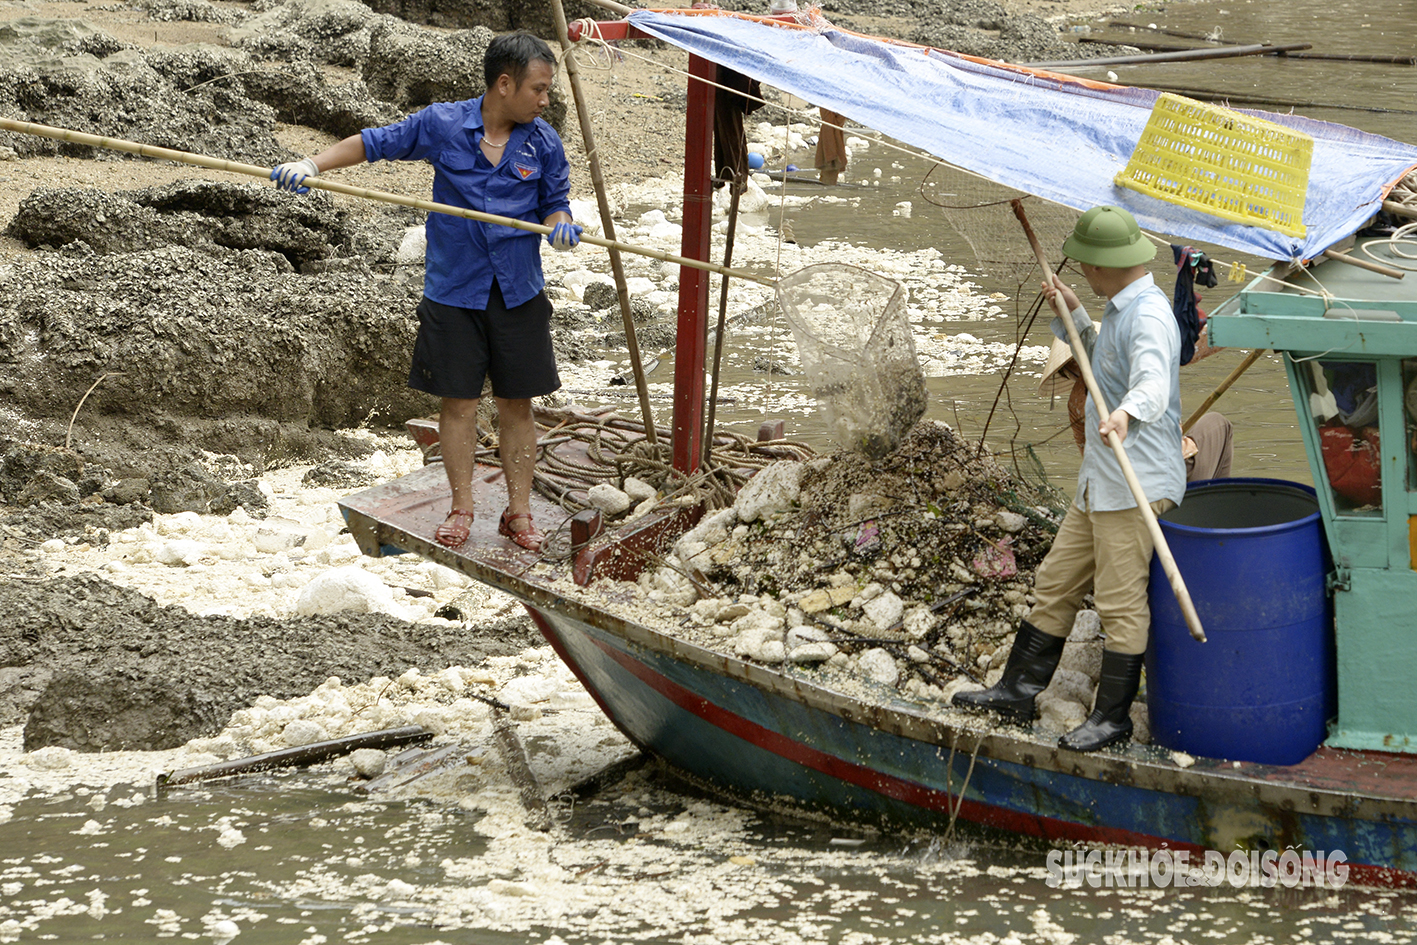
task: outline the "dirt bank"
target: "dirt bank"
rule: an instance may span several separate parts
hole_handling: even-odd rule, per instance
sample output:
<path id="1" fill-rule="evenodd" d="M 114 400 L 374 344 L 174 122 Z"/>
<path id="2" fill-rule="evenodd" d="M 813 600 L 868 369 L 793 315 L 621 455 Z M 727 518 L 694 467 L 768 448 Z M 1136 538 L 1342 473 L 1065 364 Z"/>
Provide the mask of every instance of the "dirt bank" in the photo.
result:
<path id="1" fill-rule="evenodd" d="M 381 447 L 350 428 L 393 426 L 434 406 L 403 384 L 422 279 L 421 213 L 318 194 L 295 200 L 261 182 L 21 135 L 0 133 L 0 569 L 0 606 L 19 616 L 0 630 L 0 724 L 28 717 L 26 746 L 160 747 L 213 731 L 256 695 L 297 696 L 334 674 L 355 679 L 460 663 L 518 650 L 532 640 L 524 624 L 479 604 L 451 619 L 393 604 L 380 613 L 295 614 L 294 592 L 338 563 L 315 547 L 338 522 L 291 531 L 264 475 L 292 463 L 377 457 Z M 456 0 L 361 4 L 346 0 L 146 0 L 126 6 L 28 0 L 0 6 L 0 114 L 265 166 L 317 151 L 362 127 L 391 121 L 431 101 L 480 95 L 482 51 L 493 32 L 519 27 L 550 35 L 546 5 Z M 682 163 L 685 55 L 656 43 L 634 43 L 609 68 L 584 70 L 602 163 L 611 183 L 635 185 L 674 172 Z M 844 25 L 1011 59 L 1030 59 L 1062 41 L 1025 3 L 1009 9 L 979 0 L 887 4 L 832 0 L 826 12 Z M 422 164 L 381 164 L 340 171 L 344 183 L 418 196 L 428 194 L 431 172 Z M 588 306 L 563 286 L 557 342 L 565 364 L 597 358 Z M 575 197 L 591 198 L 583 144 L 567 132 Z M 244 592 L 271 596 L 261 613 L 193 616 L 193 611 L 234 608 Z M 174 535 L 180 516 L 195 516 L 221 535 L 204 542 Z M 211 586 L 196 574 L 225 562 L 249 569 Z M 328 510 L 337 494 L 318 482 L 293 489 Z M 1036 6 L 1052 17 L 1096 8 L 1086 0 Z M 673 276 L 655 269 L 649 296 L 673 292 Z M 386 468 L 357 474 L 342 489 L 397 473 Z M 564 90 L 547 117 L 565 129 Z"/>
<path id="2" fill-rule="evenodd" d="M 526 617 L 514 614 L 466 628 L 451 623 L 419 624 L 382 614 L 235 618 L 194 615 L 182 606 L 161 606 L 143 595 L 90 574 L 50 579 L 11 578 L 0 584 L 0 608 L 13 616 L 0 627 L 0 727 L 25 720 L 25 750 L 57 745 L 81 751 L 171 748 L 221 729 L 233 713 L 263 694 L 285 699 L 309 693 L 332 675 L 356 682 L 378 675 L 395 677 L 414 666 L 428 673 L 453 665 L 473 666 L 489 656 L 512 655 L 540 642 Z"/>

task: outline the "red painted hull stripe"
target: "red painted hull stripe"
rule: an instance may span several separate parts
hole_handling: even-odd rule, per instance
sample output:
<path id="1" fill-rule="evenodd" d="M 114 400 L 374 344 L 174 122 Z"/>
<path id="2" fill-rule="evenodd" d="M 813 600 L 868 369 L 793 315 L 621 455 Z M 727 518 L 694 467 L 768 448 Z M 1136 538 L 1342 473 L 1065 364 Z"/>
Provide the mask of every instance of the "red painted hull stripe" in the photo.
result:
<path id="1" fill-rule="evenodd" d="M 949 812 L 952 796 L 944 792 L 891 776 L 836 757 L 775 732 L 712 703 L 666 677 L 635 658 L 587 633 L 586 637 L 614 661 L 675 705 L 732 735 L 793 762 L 913 806 Z M 1201 855 L 1207 848 L 1202 845 L 1164 839 L 1120 828 L 1084 825 L 1021 812 L 965 799 L 960 805 L 959 817 L 971 822 L 1046 839 L 1185 850 Z M 619 720 L 567 649 L 558 629 L 538 611 L 528 607 L 536 623 L 563 661 L 575 672 L 605 714 L 618 724 Z M 1357 884 L 1386 887 L 1417 887 L 1417 875 L 1388 867 L 1350 862 L 1350 879 Z"/>
<path id="2" fill-rule="evenodd" d="M 826 775 L 916 807 L 949 813 L 953 795 L 836 757 L 768 729 L 704 699 L 614 647 L 592 638 L 597 646 L 620 665 L 671 702 L 720 729 L 762 749 Z M 1054 839 L 1085 839 L 1122 845 L 1160 846 L 1166 841 L 1124 829 L 1082 825 L 1007 809 L 966 799 L 960 804 L 959 815 L 967 820 L 1025 834 Z M 1171 849 L 1184 848 L 1185 844 L 1167 843 Z"/>

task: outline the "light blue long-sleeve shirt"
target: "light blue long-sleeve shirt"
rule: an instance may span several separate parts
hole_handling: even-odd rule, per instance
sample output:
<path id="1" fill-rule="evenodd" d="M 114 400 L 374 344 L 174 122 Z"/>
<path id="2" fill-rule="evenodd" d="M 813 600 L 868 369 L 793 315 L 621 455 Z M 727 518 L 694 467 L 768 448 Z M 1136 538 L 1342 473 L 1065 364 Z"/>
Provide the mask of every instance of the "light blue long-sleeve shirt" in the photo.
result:
<path id="1" fill-rule="evenodd" d="M 1185 493 L 1185 470 L 1181 444 L 1179 376 L 1180 335 L 1170 302 L 1148 273 L 1109 299 L 1099 329 L 1080 305 L 1072 314 L 1101 391 L 1111 411 L 1121 407 L 1132 417 L 1123 445 L 1149 503 L 1166 498 L 1179 504 Z M 1084 511 L 1116 511 L 1137 506 L 1110 445 L 1099 434 L 1100 417 L 1091 396 L 1086 403 L 1086 444 L 1075 501 Z M 1056 336 L 1067 342 L 1067 333 L 1061 319 L 1055 316 L 1050 327 Z"/>

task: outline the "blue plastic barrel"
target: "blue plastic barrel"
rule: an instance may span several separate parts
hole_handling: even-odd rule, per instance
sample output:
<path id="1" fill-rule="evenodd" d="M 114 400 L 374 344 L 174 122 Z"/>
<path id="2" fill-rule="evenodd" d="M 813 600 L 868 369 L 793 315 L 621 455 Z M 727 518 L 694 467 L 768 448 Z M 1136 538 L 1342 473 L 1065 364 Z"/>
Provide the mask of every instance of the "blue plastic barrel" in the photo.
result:
<path id="1" fill-rule="evenodd" d="M 1295 764 L 1310 755 L 1322 742 L 1336 703 L 1332 618 L 1326 583 L 1328 564 L 1317 501 L 1313 488 L 1292 482 L 1264 479 L 1219 479 L 1191 484 L 1181 505 L 1162 516 L 1160 524 L 1209 640 L 1204 645 L 1193 640 L 1157 559 L 1152 562 L 1149 596 L 1152 622 L 1146 661 L 1146 690 L 1152 741 L 1158 745 L 1200 756 L 1281 765 Z"/>

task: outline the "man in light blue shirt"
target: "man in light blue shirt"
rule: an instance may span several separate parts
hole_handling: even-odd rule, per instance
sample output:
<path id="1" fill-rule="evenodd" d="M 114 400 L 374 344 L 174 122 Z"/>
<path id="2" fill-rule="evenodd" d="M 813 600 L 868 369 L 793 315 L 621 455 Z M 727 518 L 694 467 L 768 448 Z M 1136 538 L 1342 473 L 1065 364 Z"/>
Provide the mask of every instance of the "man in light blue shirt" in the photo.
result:
<path id="1" fill-rule="evenodd" d="M 533 525 L 530 508 L 537 439 L 530 399 L 560 388 L 550 336 L 551 302 L 545 297 L 538 238 L 533 232 L 435 212 L 428 216 L 425 284 L 409 382 L 411 387 L 441 397 L 440 444 L 452 494 L 451 509 L 433 537 L 444 546 L 459 547 L 467 541 L 474 517 L 472 480 L 475 469 L 476 416 L 485 378 L 491 379 L 498 409 L 501 457 L 509 500 L 497 531 L 524 549 L 538 550 L 544 535 Z M 433 104 L 396 124 L 350 136 L 312 158 L 277 166 L 271 176 L 282 188 L 304 194 L 306 179 L 330 170 L 378 160 L 425 160 L 434 167 L 433 199 L 437 202 L 554 227 L 547 240 L 559 251 L 576 247 L 582 228 L 572 223 L 569 204 L 569 167 L 559 136 L 539 115 L 547 106 L 557 60 L 546 43 L 527 33 L 514 33 L 495 38 L 484 56 L 485 95 L 469 101 Z"/>
<path id="2" fill-rule="evenodd" d="M 1086 446 L 1074 501 L 1035 579 L 1036 606 L 1021 623 L 1001 679 L 987 690 L 956 693 L 956 705 L 994 710 L 1025 725 L 1033 719 L 1035 697 L 1046 688 L 1062 656 L 1064 643 L 1085 594 L 1092 590 L 1107 641 L 1093 711 L 1084 724 L 1061 738 L 1060 747 L 1089 752 L 1128 739 L 1132 731 L 1129 710 L 1138 688 L 1150 622 L 1147 595 L 1152 539 L 1106 436 L 1117 433 L 1154 512 L 1160 514 L 1180 503 L 1185 491 L 1185 470 L 1181 443 L 1179 377 L 1180 335 L 1170 302 L 1144 267 L 1156 251 L 1127 210 L 1100 206 L 1083 214 L 1063 250 L 1078 262 L 1092 290 L 1109 300 L 1099 327 L 1094 325 L 1074 293 L 1053 275 L 1043 289 L 1050 300 L 1059 293 L 1072 315 L 1109 411 L 1103 418 L 1090 398 L 1086 406 Z M 1066 339 L 1066 328 L 1059 317 L 1051 325 L 1056 336 Z"/>

